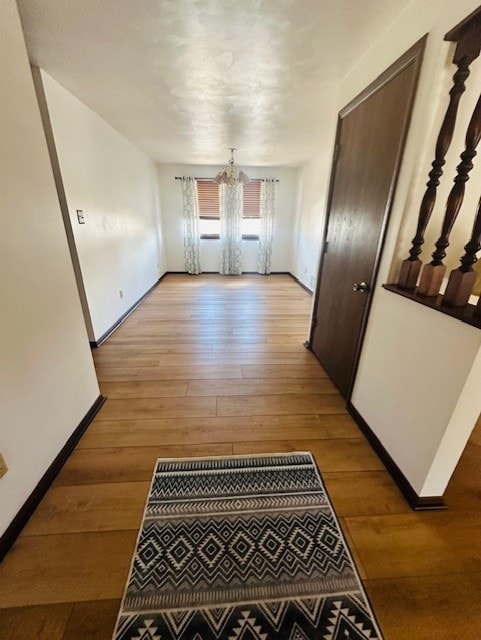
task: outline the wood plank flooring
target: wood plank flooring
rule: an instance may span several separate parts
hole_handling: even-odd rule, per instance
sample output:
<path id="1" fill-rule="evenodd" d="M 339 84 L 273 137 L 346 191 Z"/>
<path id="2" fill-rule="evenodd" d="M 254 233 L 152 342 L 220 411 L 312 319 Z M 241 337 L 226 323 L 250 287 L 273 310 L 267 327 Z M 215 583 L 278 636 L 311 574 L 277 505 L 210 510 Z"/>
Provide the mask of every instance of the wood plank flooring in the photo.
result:
<path id="1" fill-rule="evenodd" d="M 94 355 L 102 392 L 108 399 L 0 567 L 0 637 L 5 640 L 110 640 L 123 591 L 155 461 L 159 457 L 224 455 L 297 450 L 313 451 L 384 633 L 386 640 L 447 640 L 478 637 L 481 626 L 481 424 L 475 429 L 447 494 L 448 511 L 412 513 L 383 466 L 345 410 L 344 403 L 314 356 L 302 346 L 307 334 L 311 297 L 287 275 L 235 277 L 169 275 Z"/>

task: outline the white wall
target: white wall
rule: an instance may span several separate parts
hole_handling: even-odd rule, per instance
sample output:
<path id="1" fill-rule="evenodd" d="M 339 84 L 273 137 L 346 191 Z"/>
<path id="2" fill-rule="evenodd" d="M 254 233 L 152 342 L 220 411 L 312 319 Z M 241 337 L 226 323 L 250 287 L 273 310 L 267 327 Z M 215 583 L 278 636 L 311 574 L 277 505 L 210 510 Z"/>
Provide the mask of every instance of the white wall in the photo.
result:
<path id="1" fill-rule="evenodd" d="M 403 162 L 358 374 L 352 397 L 353 404 L 368 423 L 420 496 L 442 495 L 481 408 L 479 385 L 480 366 L 478 353 L 481 346 L 481 332 L 470 326 L 381 289 L 381 285 L 397 273 L 400 256 L 404 257 L 414 232 L 417 215 L 434 152 L 435 142 L 447 104 L 447 94 L 455 68 L 450 62 L 454 47 L 443 41 L 444 34 L 477 7 L 478 2 L 465 0 L 440 4 L 434 0 L 414 0 L 395 23 L 379 39 L 341 84 L 339 106 L 347 103 L 426 32 L 430 32 L 414 113 Z M 437 209 L 442 217 L 447 194 L 451 186 L 469 117 L 478 95 L 479 85 L 474 76 L 463 99 L 458 128 L 448 160 L 443 185 L 438 197 Z M 474 212 L 473 204 L 480 195 L 473 183 L 467 185 L 467 210 Z M 472 214 L 465 231 L 471 230 Z M 480 75 L 473 64 L 473 76 Z M 397 258 L 392 268 L 393 254 Z"/>
<path id="2" fill-rule="evenodd" d="M 41 75 L 53 132 L 67 203 L 70 222 L 75 240 L 93 331 L 90 340 L 97 340 L 152 286 L 165 271 L 165 264 L 154 162 L 89 108 L 42 71 Z M 78 224 L 76 209 L 84 210 L 86 224 Z"/>
<path id="3" fill-rule="evenodd" d="M 222 167 L 190 165 L 164 165 L 158 164 L 158 180 L 165 236 L 167 271 L 184 271 L 182 229 L 182 199 L 180 185 L 175 176 L 188 175 L 194 177 L 214 177 Z M 272 257 L 272 272 L 283 272 L 290 271 L 293 228 L 295 218 L 298 174 L 298 169 L 278 167 L 269 168 L 263 167 L 242 167 L 251 178 L 278 178 L 276 197 L 276 215 Z M 200 240 L 201 267 L 203 271 L 218 271 L 220 262 L 220 240 Z M 258 242 L 244 240 L 242 250 L 242 271 L 257 271 L 257 262 Z"/>
<path id="4" fill-rule="evenodd" d="M 0 5 L 0 153 L 1 230 L 0 239 L 0 449 L 10 469 L 0 481 L 0 535 L 3 533 L 72 433 L 98 397 L 99 393 L 55 187 L 16 5 L 14 0 L 4 0 Z"/>
<path id="5" fill-rule="evenodd" d="M 481 343 L 481 333 L 478 329 L 383 290 L 378 290 L 371 314 L 352 401 L 419 495 L 442 495 L 446 485 L 481 409 L 479 389 L 480 371 L 473 368 Z M 428 484 L 427 479 L 445 437 L 454 437 L 450 430 L 450 423 L 456 412 L 462 411 L 464 417 L 458 428 L 456 438 L 457 446 L 446 451 L 443 465 Z M 477 373 L 478 385 L 462 398 L 463 391 Z"/>
<path id="6" fill-rule="evenodd" d="M 334 137 L 334 127 L 331 131 L 332 144 L 327 135 L 323 153 L 300 169 L 299 193 L 292 253 L 291 272 L 297 279 L 310 289 L 314 289 L 317 276 L 320 253 L 323 242 L 323 234 L 325 219 L 326 202 L 328 194 L 328 184 Z M 335 122 L 335 113 L 333 109 L 333 118 Z"/>

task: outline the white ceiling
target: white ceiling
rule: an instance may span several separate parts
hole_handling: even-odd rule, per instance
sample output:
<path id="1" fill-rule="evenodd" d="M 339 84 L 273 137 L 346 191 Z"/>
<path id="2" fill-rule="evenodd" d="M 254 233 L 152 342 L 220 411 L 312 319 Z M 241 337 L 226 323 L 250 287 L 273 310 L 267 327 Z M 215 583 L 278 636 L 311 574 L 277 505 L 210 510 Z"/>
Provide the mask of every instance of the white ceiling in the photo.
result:
<path id="1" fill-rule="evenodd" d="M 405 0 L 17 0 L 31 61 L 44 70 L 159 163 L 222 164 L 228 159 L 227 147 L 238 147 L 236 162 L 253 166 L 299 165 L 314 155 L 322 142 L 323 128 L 334 100 L 337 81 L 407 4 Z"/>

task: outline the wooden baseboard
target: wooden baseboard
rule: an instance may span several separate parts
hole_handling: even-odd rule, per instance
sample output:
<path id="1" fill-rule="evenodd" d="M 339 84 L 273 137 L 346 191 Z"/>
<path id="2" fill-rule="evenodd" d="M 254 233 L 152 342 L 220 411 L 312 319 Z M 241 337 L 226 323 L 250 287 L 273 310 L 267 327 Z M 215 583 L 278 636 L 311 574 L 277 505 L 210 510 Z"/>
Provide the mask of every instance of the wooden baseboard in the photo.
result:
<path id="1" fill-rule="evenodd" d="M 401 492 L 409 503 L 413 510 L 438 510 L 447 508 L 442 496 L 419 496 L 375 434 L 361 415 L 349 400 L 347 405 L 347 409 L 349 413 L 361 430 L 377 454 L 396 483 Z"/>
<path id="2" fill-rule="evenodd" d="M 99 395 L 85 416 L 76 428 L 28 498 L 4 533 L 0 538 L 0 561 L 2 560 L 19 535 L 68 458 L 83 434 L 86 430 L 106 400 L 105 396 Z"/>
<path id="3" fill-rule="evenodd" d="M 308 287 L 304 284 L 295 276 L 292 273 L 288 272 L 288 276 L 289 275 L 294 279 L 296 283 L 311 295 L 313 295 L 313 290 Z"/>
<path id="4" fill-rule="evenodd" d="M 256 271 L 242 271 L 242 275 L 288 275 L 292 277 L 297 281 L 297 279 L 290 272 L 286 271 L 272 271 L 267 274 L 260 274 Z M 188 272 L 184 271 L 167 271 L 163 277 L 167 275 L 188 275 Z M 197 275 L 222 275 L 217 271 L 207 271 L 203 270 L 200 274 L 194 274 Z M 300 282 L 299 284 L 304 287 Z"/>
<path id="5" fill-rule="evenodd" d="M 167 272 L 162 275 L 154 285 L 148 289 L 146 293 L 141 296 L 111 327 L 96 341 L 90 341 L 90 348 L 98 348 L 122 323 L 143 301 L 158 285 L 167 274 Z"/>

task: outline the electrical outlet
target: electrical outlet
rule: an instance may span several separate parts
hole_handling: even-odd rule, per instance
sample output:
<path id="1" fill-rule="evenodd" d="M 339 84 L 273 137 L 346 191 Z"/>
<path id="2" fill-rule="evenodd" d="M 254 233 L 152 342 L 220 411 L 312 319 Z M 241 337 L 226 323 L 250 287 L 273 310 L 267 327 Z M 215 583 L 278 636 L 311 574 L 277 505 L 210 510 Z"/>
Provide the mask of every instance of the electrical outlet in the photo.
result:
<path id="1" fill-rule="evenodd" d="M 123 291 L 121 290 L 119 290 L 119 295 L 122 300 L 123 297 Z"/>
<path id="2" fill-rule="evenodd" d="M 85 216 L 83 210 L 76 210 L 77 217 L 79 225 L 80 224 L 85 224 Z"/>
<path id="3" fill-rule="evenodd" d="M 0 454 L 0 478 L 4 476 L 7 473 L 8 469 L 7 465 L 4 458 L 2 454 Z"/>

